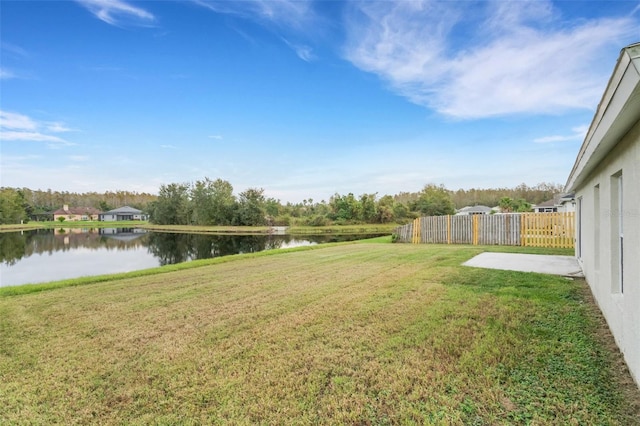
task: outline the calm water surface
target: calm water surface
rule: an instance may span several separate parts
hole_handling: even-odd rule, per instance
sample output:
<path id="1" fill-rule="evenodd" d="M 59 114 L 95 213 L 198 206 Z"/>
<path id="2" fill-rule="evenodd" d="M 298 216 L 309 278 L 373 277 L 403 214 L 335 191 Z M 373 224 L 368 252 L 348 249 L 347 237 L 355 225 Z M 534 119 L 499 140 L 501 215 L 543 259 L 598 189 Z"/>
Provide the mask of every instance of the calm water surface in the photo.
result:
<path id="1" fill-rule="evenodd" d="M 0 233 L 0 287 L 52 281 L 85 276 L 125 272 L 200 259 L 236 254 L 338 241 L 345 241 L 373 237 L 377 235 L 321 236 L 310 236 L 296 237 L 285 235 L 213 235 L 148 232 L 138 229 L 109 228 L 99 229 L 73 229 L 39 230 L 5 233 Z"/>

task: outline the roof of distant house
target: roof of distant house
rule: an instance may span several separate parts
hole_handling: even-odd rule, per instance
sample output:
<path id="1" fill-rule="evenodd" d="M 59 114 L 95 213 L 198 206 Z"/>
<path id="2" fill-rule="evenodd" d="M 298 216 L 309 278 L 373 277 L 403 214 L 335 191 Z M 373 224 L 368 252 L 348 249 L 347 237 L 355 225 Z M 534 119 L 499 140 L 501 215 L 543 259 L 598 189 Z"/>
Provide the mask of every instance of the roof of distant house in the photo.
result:
<path id="1" fill-rule="evenodd" d="M 543 207 L 552 207 L 560 205 L 564 202 L 570 201 L 576 196 L 572 193 L 566 193 L 564 194 L 557 194 L 551 199 L 543 202 L 539 204 L 533 206 L 534 208 Z"/>
<path id="2" fill-rule="evenodd" d="M 142 211 L 131 207 L 129 206 L 124 206 L 102 213 L 105 214 L 121 214 L 119 215 L 128 214 L 142 214 Z"/>
<path id="3" fill-rule="evenodd" d="M 66 209 L 58 209 L 53 212 L 54 215 L 85 215 L 89 216 L 93 215 L 97 215 L 101 213 L 101 211 L 95 208 L 91 207 L 69 207 Z"/>
<path id="4" fill-rule="evenodd" d="M 475 206 L 467 206 L 458 210 L 457 209 L 457 213 L 487 213 L 491 212 L 492 208 L 482 205 L 477 205 Z"/>
<path id="5" fill-rule="evenodd" d="M 557 205 L 559 201 L 560 200 L 554 197 L 554 199 L 548 200 L 534 206 L 535 208 L 544 207 L 553 207 Z"/>
<path id="6" fill-rule="evenodd" d="M 573 193 L 566 193 L 561 195 L 560 198 L 560 203 L 561 203 L 573 200 L 575 199 L 575 193 L 571 192 Z"/>

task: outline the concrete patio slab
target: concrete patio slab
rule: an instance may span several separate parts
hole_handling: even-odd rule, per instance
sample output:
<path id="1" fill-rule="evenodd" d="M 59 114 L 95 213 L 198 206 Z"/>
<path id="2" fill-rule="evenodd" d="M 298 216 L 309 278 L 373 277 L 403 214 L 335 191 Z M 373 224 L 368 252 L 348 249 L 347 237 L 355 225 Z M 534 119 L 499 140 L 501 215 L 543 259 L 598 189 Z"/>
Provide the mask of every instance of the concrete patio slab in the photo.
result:
<path id="1" fill-rule="evenodd" d="M 463 263 L 464 266 L 478 267 L 482 268 L 508 270 L 528 272 L 534 272 L 572 277 L 584 277 L 580 266 L 576 258 L 572 256 L 542 255 L 503 253 L 484 252 Z"/>

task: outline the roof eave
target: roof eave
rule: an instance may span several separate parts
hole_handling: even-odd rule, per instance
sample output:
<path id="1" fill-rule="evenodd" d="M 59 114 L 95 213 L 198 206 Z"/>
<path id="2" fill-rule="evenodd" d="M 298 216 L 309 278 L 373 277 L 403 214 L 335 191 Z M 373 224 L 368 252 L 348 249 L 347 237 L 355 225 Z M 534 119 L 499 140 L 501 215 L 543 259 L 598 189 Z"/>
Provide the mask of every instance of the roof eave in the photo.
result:
<path id="1" fill-rule="evenodd" d="M 627 46 L 622 50 L 587 133 L 565 186 L 565 192 L 573 192 L 586 178 L 597 165 L 616 145 L 620 140 L 640 118 L 640 42 Z"/>

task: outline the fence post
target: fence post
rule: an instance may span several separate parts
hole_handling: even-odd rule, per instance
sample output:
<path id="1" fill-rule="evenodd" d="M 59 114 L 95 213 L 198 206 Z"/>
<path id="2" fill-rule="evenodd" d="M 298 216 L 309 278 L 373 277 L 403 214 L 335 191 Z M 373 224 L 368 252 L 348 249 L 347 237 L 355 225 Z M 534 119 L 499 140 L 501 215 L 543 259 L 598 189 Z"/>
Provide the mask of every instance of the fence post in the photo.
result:
<path id="1" fill-rule="evenodd" d="M 472 218 L 472 244 L 474 245 L 478 245 L 478 219 L 479 215 L 473 215 Z"/>
<path id="2" fill-rule="evenodd" d="M 412 230 L 412 243 L 417 245 L 420 241 L 420 236 L 421 218 L 419 217 L 414 220 Z"/>

